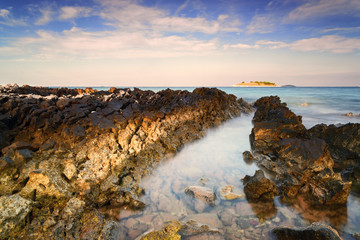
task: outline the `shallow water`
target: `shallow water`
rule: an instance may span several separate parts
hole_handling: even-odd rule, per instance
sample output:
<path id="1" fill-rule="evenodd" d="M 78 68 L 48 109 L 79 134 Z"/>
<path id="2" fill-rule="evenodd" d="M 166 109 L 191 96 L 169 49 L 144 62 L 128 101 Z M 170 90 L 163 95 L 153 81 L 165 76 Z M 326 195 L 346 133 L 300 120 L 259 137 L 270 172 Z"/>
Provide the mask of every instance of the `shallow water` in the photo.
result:
<path id="1" fill-rule="evenodd" d="M 109 214 L 118 219 L 122 227 L 123 239 L 135 239 L 145 232 L 155 229 L 159 229 L 168 222 L 174 220 L 186 222 L 192 219 L 219 231 L 220 235 L 214 235 L 220 239 L 267 239 L 269 230 L 277 226 L 287 225 L 296 226 L 307 226 L 313 222 L 326 222 L 338 230 L 343 239 L 353 239 L 352 235 L 360 232 L 360 198 L 350 194 L 347 205 L 333 209 L 311 209 L 300 199 L 290 206 L 281 202 L 279 198 L 275 198 L 274 204 L 249 204 L 245 198 L 233 200 L 225 200 L 220 197 L 221 189 L 229 185 L 233 187 L 233 192 L 243 197 L 243 186 L 241 180 L 245 175 L 253 175 L 258 168 L 255 164 L 251 165 L 244 162 L 242 156 L 243 151 L 250 150 L 249 137 L 252 126 L 251 122 L 252 116 L 243 116 L 227 122 L 215 129 L 210 130 L 203 139 L 187 145 L 174 157 L 166 161 L 155 170 L 152 175 L 144 179 L 141 184 L 145 189 L 146 194 L 140 199 L 148 205 L 144 210 L 136 212 L 116 209 L 109 210 Z M 360 88 L 352 87 L 308 87 L 286 88 L 241 88 L 225 87 L 220 89 L 252 103 L 262 96 L 278 95 L 297 115 L 303 116 L 303 124 L 308 128 L 320 123 L 331 124 L 345 124 L 349 122 L 360 123 L 360 117 L 348 117 L 344 115 L 350 112 L 360 115 Z M 184 193 L 184 189 L 192 185 L 205 186 L 214 189 L 217 197 L 214 207 L 209 206 L 198 200 L 193 199 Z M 168 87 L 141 87 L 146 90 L 160 91 Z M 192 91 L 194 87 L 172 87 L 171 89 Z M 99 90 L 108 90 L 107 87 Z"/>
<path id="2" fill-rule="evenodd" d="M 251 122 L 252 116 L 244 115 L 238 118 L 230 120 L 217 128 L 210 130 L 204 138 L 186 146 L 174 157 L 166 161 L 154 171 L 152 175 L 144 179 L 140 185 L 145 188 L 146 194 L 140 199 L 148 205 L 144 210 L 136 212 L 123 210 L 118 214 L 119 220 L 128 239 L 134 239 L 143 233 L 155 229 L 159 229 L 168 222 L 174 220 L 185 222 L 192 220 L 208 225 L 211 229 L 215 229 L 221 233 L 214 236 L 229 239 L 267 239 L 269 230 L 277 226 L 287 225 L 298 226 L 306 226 L 315 221 L 328 223 L 339 230 L 344 239 L 352 239 L 350 234 L 359 233 L 360 219 L 360 199 L 350 194 L 347 206 L 334 209 L 311 209 L 301 200 L 291 206 L 286 205 L 276 198 L 273 204 L 249 204 L 244 197 L 241 179 L 246 175 L 253 175 L 258 168 L 255 164 L 246 164 L 242 157 L 242 151 L 250 150 L 249 137 L 252 126 Z M 184 189 L 192 185 L 211 187 L 218 196 L 214 207 L 208 205 L 199 200 L 195 200 L 184 193 Z M 233 186 L 233 192 L 242 197 L 235 200 L 225 200 L 220 197 L 220 190 L 229 185 Z"/>

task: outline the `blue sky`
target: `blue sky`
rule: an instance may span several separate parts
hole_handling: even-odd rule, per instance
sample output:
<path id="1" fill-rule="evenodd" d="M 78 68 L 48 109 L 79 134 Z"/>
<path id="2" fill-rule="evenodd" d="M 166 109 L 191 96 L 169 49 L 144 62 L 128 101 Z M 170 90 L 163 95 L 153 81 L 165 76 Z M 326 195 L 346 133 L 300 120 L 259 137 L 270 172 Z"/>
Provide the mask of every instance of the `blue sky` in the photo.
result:
<path id="1" fill-rule="evenodd" d="M 253 1 L 237 0 L 159 0 L 155 1 L 147 0 L 140 1 L 124 0 L 96 0 L 92 1 L 78 0 L 47 1 L 21 0 L 0 0 L 0 84 L 12 83 L 51 86 L 227 86 L 244 81 L 271 81 L 280 84 L 294 84 L 300 86 L 360 86 L 360 0 L 257 0 Z"/>

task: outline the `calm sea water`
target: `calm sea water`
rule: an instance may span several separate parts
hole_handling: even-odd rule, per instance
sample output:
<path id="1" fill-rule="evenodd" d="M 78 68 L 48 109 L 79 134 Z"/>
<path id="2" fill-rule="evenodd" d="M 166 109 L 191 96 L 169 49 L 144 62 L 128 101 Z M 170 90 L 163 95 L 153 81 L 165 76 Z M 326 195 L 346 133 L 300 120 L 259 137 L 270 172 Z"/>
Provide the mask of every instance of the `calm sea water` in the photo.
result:
<path id="1" fill-rule="evenodd" d="M 216 128 L 209 130 L 203 139 L 189 144 L 173 157 L 163 162 L 150 176 L 143 179 L 141 184 L 145 189 L 145 195 L 140 199 L 148 205 L 144 210 L 136 212 L 122 209 L 110 209 L 109 214 L 118 219 L 121 225 L 121 231 L 124 239 L 135 239 L 145 232 L 155 229 L 159 229 L 169 221 L 178 220 L 184 223 L 193 220 L 206 225 L 219 232 L 212 239 L 267 239 L 268 233 L 273 227 L 286 225 L 297 226 L 307 226 L 314 222 L 323 222 L 329 224 L 338 230 L 344 239 L 355 239 L 354 234 L 360 234 L 360 198 L 350 193 L 347 205 L 333 209 L 325 209 L 311 208 L 302 201 L 289 205 L 282 203 L 278 197 L 274 199 L 274 204 L 265 205 L 261 204 L 250 204 L 244 197 L 234 200 L 227 200 L 220 197 L 221 190 L 227 186 L 232 186 L 234 193 L 243 196 L 243 186 L 241 180 L 245 175 L 253 175 L 258 168 L 255 164 L 246 164 L 242 157 L 242 151 L 250 150 L 249 137 L 252 126 L 252 115 L 243 115 L 228 121 Z M 310 127 L 319 123 L 335 124 L 353 122 L 360 122 L 360 117 L 347 117 L 342 115 L 351 112 L 355 114 L 360 114 L 360 88 L 219 88 L 224 91 L 253 102 L 262 96 L 277 95 L 297 114 L 302 115 L 305 126 Z M 215 206 L 209 206 L 198 200 L 193 199 L 184 193 L 184 189 L 190 185 L 205 186 L 213 189 L 218 197 Z M 144 90 L 158 91 L 166 88 L 140 88 Z M 195 88 L 173 88 L 171 89 L 191 91 Z M 209 239 L 200 236 L 194 239 Z"/>

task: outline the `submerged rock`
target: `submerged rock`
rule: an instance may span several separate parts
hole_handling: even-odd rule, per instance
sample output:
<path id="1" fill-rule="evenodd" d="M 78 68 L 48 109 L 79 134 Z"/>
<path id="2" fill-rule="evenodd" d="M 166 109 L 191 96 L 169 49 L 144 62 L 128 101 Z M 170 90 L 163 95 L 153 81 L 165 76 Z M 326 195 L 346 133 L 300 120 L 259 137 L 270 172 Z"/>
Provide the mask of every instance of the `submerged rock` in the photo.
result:
<path id="1" fill-rule="evenodd" d="M 251 201 L 273 201 L 274 197 L 279 193 L 274 182 L 273 182 L 265 177 L 264 172 L 261 170 L 257 170 L 254 176 L 250 176 L 246 175 L 243 179 L 244 191 L 248 200 Z"/>
<path id="2" fill-rule="evenodd" d="M 185 193 L 197 199 L 199 199 L 203 201 L 212 206 L 216 205 L 215 204 L 216 196 L 215 192 L 211 189 L 206 187 L 200 186 L 190 186 L 185 189 Z"/>
<path id="3" fill-rule="evenodd" d="M 178 233 L 178 232 L 181 228 L 181 223 L 177 221 L 173 221 L 165 226 L 162 230 L 158 231 L 154 231 L 146 234 L 146 235 L 141 237 L 140 240 L 160 240 L 158 239 L 165 240 L 179 240 L 182 238 L 181 237 Z"/>
<path id="4" fill-rule="evenodd" d="M 284 227 L 278 227 L 272 230 L 272 232 L 276 237 L 276 239 L 281 240 L 306 240 L 310 239 L 315 240 L 324 240 L 322 239 L 331 240 L 340 240 L 342 239 L 339 235 L 337 231 L 331 227 L 325 224 L 319 223 L 316 222 L 307 227 L 302 228 L 292 227 L 282 226 Z"/>

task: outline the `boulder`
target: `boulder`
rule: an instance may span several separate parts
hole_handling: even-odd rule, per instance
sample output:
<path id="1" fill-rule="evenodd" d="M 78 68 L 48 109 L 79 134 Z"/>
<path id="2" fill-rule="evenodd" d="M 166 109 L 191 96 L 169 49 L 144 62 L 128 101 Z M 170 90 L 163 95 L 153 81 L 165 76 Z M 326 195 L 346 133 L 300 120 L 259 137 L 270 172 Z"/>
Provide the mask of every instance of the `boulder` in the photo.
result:
<path id="1" fill-rule="evenodd" d="M 215 204 L 216 196 L 215 192 L 211 189 L 206 187 L 200 186 L 190 186 L 185 189 L 185 193 L 197 199 L 199 199 L 203 201 L 212 206 L 216 205 Z"/>
<path id="2" fill-rule="evenodd" d="M 0 199 L 0 238 L 5 239 L 8 237 L 9 233 L 15 230 L 20 230 L 26 224 L 26 219 L 32 208 L 32 201 L 24 198 L 17 194 L 7 196 L 1 196 Z"/>
<path id="3" fill-rule="evenodd" d="M 276 187 L 275 183 L 265 177 L 264 172 L 261 170 L 257 170 L 254 176 L 250 176 L 246 175 L 243 179 L 244 191 L 248 200 L 253 202 L 254 201 L 273 201 L 274 197 L 279 194 L 279 193 Z"/>
<path id="4" fill-rule="evenodd" d="M 278 227 L 273 229 L 272 232 L 278 240 L 306 240 L 310 239 L 315 240 L 324 240 L 322 239 L 331 240 L 340 240 L 342 239 L 339 235 L 337 231 L 331 227 L 325 224 L 316 222 L 307 227 L 292 227 L 284 226 Z"/>

